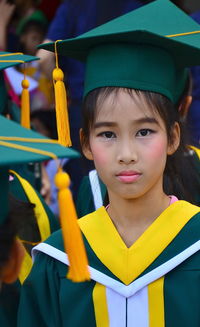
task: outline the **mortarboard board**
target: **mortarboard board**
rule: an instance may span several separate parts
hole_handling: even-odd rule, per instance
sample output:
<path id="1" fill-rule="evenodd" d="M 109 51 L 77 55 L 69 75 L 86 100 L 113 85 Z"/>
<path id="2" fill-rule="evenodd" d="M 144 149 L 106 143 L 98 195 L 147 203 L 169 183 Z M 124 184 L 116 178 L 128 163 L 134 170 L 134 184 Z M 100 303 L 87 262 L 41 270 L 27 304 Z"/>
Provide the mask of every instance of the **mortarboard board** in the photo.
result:
<path id="1" fill-rule="evenodd" d="M 99 87 L 110 86 L 125 87 L 161 93 L 169 98 L 176 104 L 184 88 L 187 76 L 187 72 L 186 67 L 200 64 L 200 25 L 192 19 L 168 0 L 157 0 L 138 9 L 128 13 L 96 28 L 75 38 L 57 42 L 57 50 L 58 54 L 65 55 L 86 62 L 85 95 L 92 90 Z M 54 43 L 41 44 L 38 48 L 43 48 L 47 50 L 54 51 Z"/>

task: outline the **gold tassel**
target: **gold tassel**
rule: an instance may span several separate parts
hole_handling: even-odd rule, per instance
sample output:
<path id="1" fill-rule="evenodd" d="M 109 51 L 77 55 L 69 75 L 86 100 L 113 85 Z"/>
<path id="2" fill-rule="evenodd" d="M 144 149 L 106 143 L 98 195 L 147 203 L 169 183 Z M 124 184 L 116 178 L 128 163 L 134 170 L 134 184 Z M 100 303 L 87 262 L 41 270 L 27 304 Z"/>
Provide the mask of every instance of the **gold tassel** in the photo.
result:
<path id="1" fill-rule="evenodd" d="M 90 280 L 90 274 L 88 270 L 88 262 L 86 253 L 80 229 L 77 220 L 76 212 L 73 201 L 71 193 L 69 189 L 70 179 L 67 173 L 63 172 L 60 167 L 55 177 L 55 183 L 58 189 L 58 200 L 60 212 L 60 219 L 62 230 L 64 242 L 64 247 L 69 259 L 69 269 L 68 273 L 66 277 L 70 279 L 74 282 L 81 282 L 85 281 Z"/>
<path id="2" fill-rule="evenodd" d="M 65 86 L 63 81 L 64 79 L 64 74 L 62 70 L 58 67 L 58 62 L 57 43 L 62 40 L 57 40 L 55 43 L 55 53 L 56 67 L 53 71 L 53 76 L 55 95 L 55 102 L 56 116 L 57 126 L 58 140 L 61 145 L 66 146 L 68 147 L 72 145 L 70 135 L 70 130 L 68 113 L 67 98 Z"/>
<path id="3" fill-rule="evenodd" d="M 25 127 L 26 128 L 30 129 L 30 100 L 28 86 L 29 88 L 29 82 L 25 77 L 21 84 L 23 88 L 21 98 L 21 126 Z"/>

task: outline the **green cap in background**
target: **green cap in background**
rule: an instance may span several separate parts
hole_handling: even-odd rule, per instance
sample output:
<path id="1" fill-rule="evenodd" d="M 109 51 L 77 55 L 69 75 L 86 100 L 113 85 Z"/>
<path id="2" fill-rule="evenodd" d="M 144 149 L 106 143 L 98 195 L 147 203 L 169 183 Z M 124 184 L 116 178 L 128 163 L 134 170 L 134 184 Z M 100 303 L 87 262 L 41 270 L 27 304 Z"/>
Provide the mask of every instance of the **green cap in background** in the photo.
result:
<path id="1" fill-rule="evenodd" d="M 72 149 L 64 147 L 60 145 L 53 140 L 44 137 L 38 133 L 28 129 L 22 127 L 18 124 L 5 118 L 2 116 L 0 116 L 0 202 L 1 206 L 0 215 L 0 225 L 4 222 L 7 216 L 8 212 L 8 181 L 9 167 L 12 165 L 33 162 L 38 162 L 51 159 L 55 157 L 62 158 L 75 158 L 79 156 L 79 153 Z M 14 148 L 17 146 L 24 147 L 26 148 L 20 149 Z"/>
<path id="2" fill-rule="evenodd" d="M 39 60 L 39 58 L 35 56 L 31 56 L 18 53 L 13 53 L 0 51 L 0 102 L 0 114 L 4 114 L 7 113 L 6 111 L 8 104 L 8 95 L 6 87 L 6 85 L 3 72 L 4 69 L 18 65 L 28 62 L 33 62 L 31 61 Z M 13 116 L 15 121 L 15 118 L 19 123 L 20 119 L 20 115 L 19 108 L 15 108 L 17 107 L 15 106 L 10 105 L 9 108 L 10 109 L 9 113 Z"/>
<path id="3" fill-rule="evenodd" d="M 157 0 L 140 8 L 100 26 L 75 38 L 57 42 L 57 50 L 58 54 L 65 55 L 86 62 L 85 95 L 96 88 L 108 86 L 124 87 L 155 92 L 162 94 L 169 98 L 173 103 L 177 102 L 184 89 L 187 76 L 187 67 L 200 64 L 200 25 L 168 0 Z M 38 48 L 43 48 L 54 52 L 54 43 L 41 44 Z"/>

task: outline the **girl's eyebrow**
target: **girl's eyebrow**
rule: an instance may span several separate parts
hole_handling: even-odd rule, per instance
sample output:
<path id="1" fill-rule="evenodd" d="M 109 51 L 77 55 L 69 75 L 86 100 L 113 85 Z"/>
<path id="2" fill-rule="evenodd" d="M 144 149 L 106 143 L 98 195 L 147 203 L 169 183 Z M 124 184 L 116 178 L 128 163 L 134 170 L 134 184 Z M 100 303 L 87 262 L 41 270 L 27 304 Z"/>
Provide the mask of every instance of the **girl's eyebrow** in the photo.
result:
<path id="1" fill-rule="evenodd" d="M 138 125 L 144 123 L 157 124 L 158 126 L 158 121 L 153 117 L 142 117 L 144 118 L 140 118 L 133 121 L 134 126 L 135 125 Z M 113 122 L 103 121 L 101 122 L 97 122 L 94 124 L 94 128 L 109 127 L 113 127 L 117 126 L 117 123 Z"/>
<path id="2" fill-rule="evenodd" d="M 136 120 L 134 120 L 134 124 L 149 123 L 158 124 L 158 122 L 156 118 L 152 117 L 144 117 Z"/>
<path id="3" fill-rule="evenodd" d="M 112 127 L 117 125 L 117 123 L 113 122 L 108 122 L 104 121 L 106 122 L 98 122 L 94 124 L 94 128 L 108 127 Z"/>

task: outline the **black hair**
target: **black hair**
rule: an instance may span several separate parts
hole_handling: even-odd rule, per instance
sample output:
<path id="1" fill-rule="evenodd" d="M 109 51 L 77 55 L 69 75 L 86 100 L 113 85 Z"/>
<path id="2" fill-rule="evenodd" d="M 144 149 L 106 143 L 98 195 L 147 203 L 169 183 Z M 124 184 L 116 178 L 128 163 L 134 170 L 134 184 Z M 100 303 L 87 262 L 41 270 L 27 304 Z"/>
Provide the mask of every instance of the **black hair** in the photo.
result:
<path id="1" fill-rule="evenodd" d="M 122 89 L 137 101 L 145 101 L 150 108 L 160 115 L 165 125 L 168 140 L 169 144 L 173 144 L 173 128 L 176 121 L 180 127 L 180 143 L 178 148 L 174 154 L 168 156 L 164 173 L 164 180 L 163 188 L 165 193 L 176 195 L 179 199 L 183 199 L 195 204 L 197 204 L 195 198 L 196 193 L 200 186 L 199 178 L 197 178 L 197 172 L 191 159 L 187 154 L 187 134 L 182 123 L 179 107 L 182 102 L 188 94 L 190 87 L 190 79 L 188 78 L 185 88 L 180 98 L 176 104 L 173 104 L 168 98 L 161 94 L 147 91 L 143 91 L 126 88 Z M 120 88 L 112 87 L 102 87 L 104 88 L 99 88 L 92 91 L 85 97 L 82 108 L 83 122 L 83 137 L 82 144 L 84 146 L 89 144 L 89 135 L 95 121 L 98 110 L 101 106 L 101 104 L 111 93 L 115 95 L 119 92 Z"/>
<path id="2" fill-rule="evenodd" d="M 49 132 L 52 139 L 57 139 L 58 137 L 57 133 L 56 120 L 56 113 L 54 109 L 38 109 L 40 110 L 36 110 L 31 113 L 31 120 L 34 119 L 38 119 L 44 126 Z"/>
<path id="3" fill-rule="evenodd" d="M 43 35 L 43 37 L 45 36 L 47 29 L 47 24 L 39 21 L 35 19 L 31 19 L 27 21 L 24 25 L 22 29 L 20 35 L 25 34 L 31 31 L 35 31 L 42 35 Z"/>
<path id="4" fill-rule="evenodd" d="M 22 224 L 26 223 L 27 218 L 34 215 L 34 210 L 33 212 L 34 204 L 27 202 L 20 201 L 15 198 L 10 194 L 9 197 L 9 203 L 10 209 L 6 218 L 4 222 L 0 227 L 0 272 L 2 271 L 1 270 L 9 259 L 10 254 L 15 238 L 20 230 Z"/>

